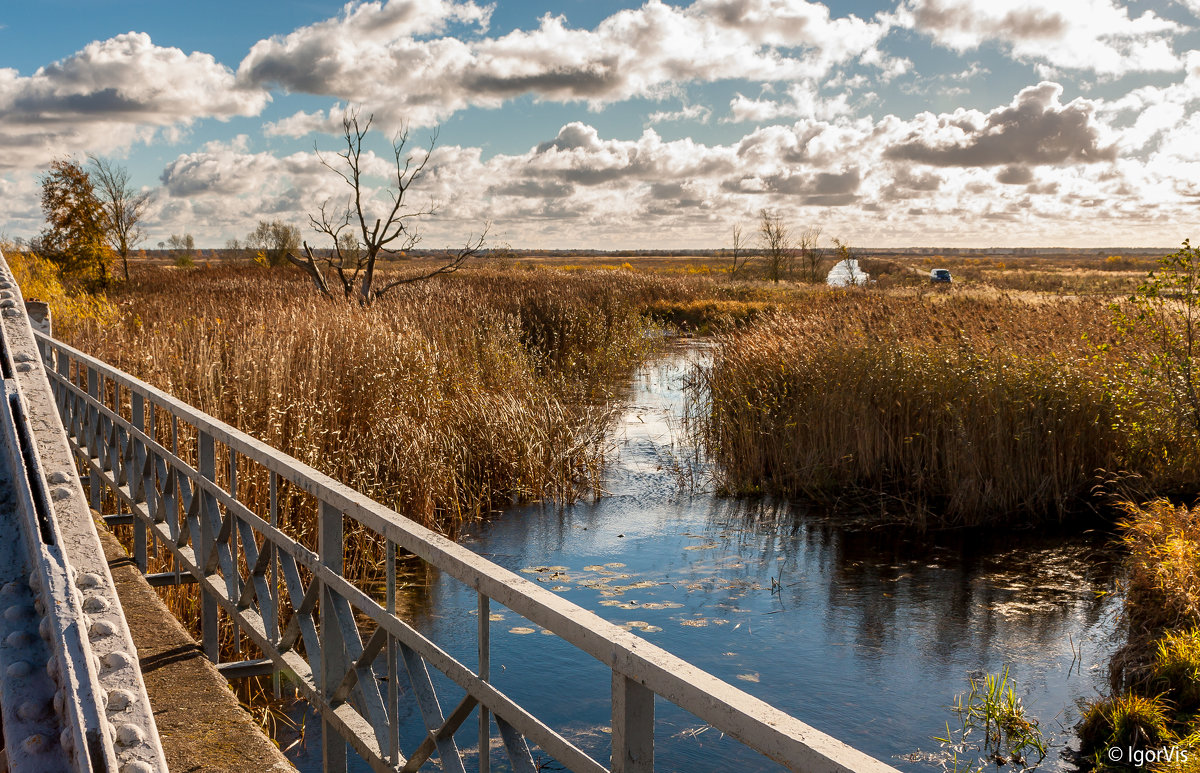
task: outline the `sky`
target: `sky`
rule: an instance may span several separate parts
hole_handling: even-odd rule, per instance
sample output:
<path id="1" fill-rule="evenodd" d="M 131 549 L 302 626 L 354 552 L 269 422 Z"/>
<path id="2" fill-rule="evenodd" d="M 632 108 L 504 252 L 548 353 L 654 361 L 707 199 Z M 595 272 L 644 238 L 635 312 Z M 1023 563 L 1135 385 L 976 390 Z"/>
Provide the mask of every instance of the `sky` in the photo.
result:
<path id="1" fill-rule="evenodd" d="M 435 212 L 420 221 L 421 247 L 456 246 L 488 227 L 489 243 L 517 248 L 676 249 L 728 247 L 735 225 L 751 236 L 764 209 L 798 230 L 815 227 L 856 247 L 1172 246 L 1200 232 L 1200 0 L 925 0 L 818 2 L 803 0 L 560 0 L 389 0 L 341 3 L 310 0 L 177 3 L 158 0 L 42 0 L 0 5 L 0 237 L 29 239 L 43 229 L 39 181 L 53 159 L 102 157 L 128 168 L 134 186 L 150 193 L 144 247 L 189 232 L 201 248 L 221 247 L 270 218 L 293 223 L 318 247 L 308 216 L 343 206 L 350 190 L 334 171 L 347 113 L 373 118 L 365 164 L 369 208 L 386 204 L 393 141 L 407 130 L 406 154 L 434 149 L 425 173 L 406 193 L 405 204 Z"/>

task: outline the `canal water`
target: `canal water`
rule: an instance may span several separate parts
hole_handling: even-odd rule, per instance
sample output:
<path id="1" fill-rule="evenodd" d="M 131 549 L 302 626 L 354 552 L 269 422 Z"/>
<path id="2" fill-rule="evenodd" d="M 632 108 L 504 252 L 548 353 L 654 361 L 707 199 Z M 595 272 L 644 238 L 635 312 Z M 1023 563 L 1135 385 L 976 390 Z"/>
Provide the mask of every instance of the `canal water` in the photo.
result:
<path id="1" fill-rule="evenodd" d="M 685 402 L 684 380 L 704 351 L 693 347 L 666 354 L 637 373 L 626 409 L 616 425 L 605 497 L 572 507 L 521 507 L 481 524 L 463 538 L 463 544 L 817 728 L 904 771 L 943 770 L 937 737 L 958 725 L 949 704 L 969 687 L 969 677 L 1005 670 L 1053 748 L 1040 769 L 1063 770 L 1080 700 L 1097 696 L 1105 680 L 1119 603 L 1115 590 L 1117 564 L 1106 534 L 901 534 L 892 529 L 842 526 L 837 520 L 790 505 L 719 500 L 703 492 L 702 476 L 678 429 Z M 499 688 L 607 765 L 610 744 L 610 675 L 600 664 L 510 611 L 492 605 L 492 678 Z M 660 698 L 656 703 L 656 769 L 665 771 L 780 770 Z M 468 665 L 475 665 L 476 594 L 450 578 L 433 575 L 411 619 L 424 633 Z M 305 741 L 288 752 L 301 771 L 320 771 L 318 723 L 310 719 Z M 421 736 L 419 711 L 409 706 L 402 734 L 410 751 Z M 461 696 L 448 682 L 438 681 L 447 713 Z M 457 736 L 462 749 L 475 748 L 475 719 Z M 498 748 L 493 768 L 503 769 Z"/>

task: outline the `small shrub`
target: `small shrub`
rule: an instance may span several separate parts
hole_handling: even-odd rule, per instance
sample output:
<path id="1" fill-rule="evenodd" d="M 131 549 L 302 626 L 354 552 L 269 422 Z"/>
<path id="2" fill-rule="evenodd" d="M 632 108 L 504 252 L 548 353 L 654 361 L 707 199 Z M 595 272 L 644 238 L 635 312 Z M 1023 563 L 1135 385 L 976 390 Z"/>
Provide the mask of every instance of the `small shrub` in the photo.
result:
<path id="1" fill-rule="evenodd" d="M 1200 630 L 1191 628 L 1184 631 L 1168 632 L 1158 643 L 1152 670 L 1154 687 L 1161 687 L 1180 711 L 1194 711 L 1200 707 Z"/>
<path id="2" fill-rule="evenodd" d="M 62 282 L 58 268 L 50 261 L 34 253 L 26 253 L 5 250 L 4 254 L 25 300 L 46 302 L 50 308 L 52 323 L 57 336 L 82 324 L 96 323 L 104 324 L 116 319 L 117 310 L 103 294 L 87 292 L 81 289 L 69 287 Z"/>
<path id="3" fill-rule="evenodd" d="M 1194 247 L 1185 239 L 1179 250 L 1158 260 L 1156 269 L 1149 274 L 1126 305 L 1116 307 L 1117 324 L 1125 330 L 1140 334 L 1140 340 L 1151 345 L 1139 347 L 1143 368 L 1174 401 L 1176 412 L 1188 422 L 1194 430 L 1200 431 L 1200 355 L 1196 354 L 1200 344 L 1200 245 Z"/>
<path id="4" fill-rule="evenodd" d="M 1168 744 L 1176 739 L 1169 727 L 1171 711 L 1167 704 L 1159 697 L 1147 697 L 1131 693 L 1104 698 L 1087 707 L 1079 729 L 1082 754 L 1096 758 L 1098 763 L 1104 762 L 1101 756 L 1110 747 L 1141 749 L 1154 748 Z"/>

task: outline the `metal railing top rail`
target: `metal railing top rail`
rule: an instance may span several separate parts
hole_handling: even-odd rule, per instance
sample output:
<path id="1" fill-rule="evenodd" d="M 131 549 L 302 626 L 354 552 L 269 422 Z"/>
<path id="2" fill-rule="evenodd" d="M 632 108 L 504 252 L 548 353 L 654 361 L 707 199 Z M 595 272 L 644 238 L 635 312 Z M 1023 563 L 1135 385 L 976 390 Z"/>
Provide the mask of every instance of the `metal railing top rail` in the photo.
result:
<path id="1" fill-rule="evenodd" d="M 35 333 L 47 357 L 67 358 L 147 401 L 151 409 L 158 407 L 303 490 L 327 506 L 352 519 L 480 593 L 537 624 L 609 667 L 614 672 L 614 703 L 618 700 L 617 675 L 655 693 L 752 749 L 794 770 L 895 773 L 892 767 L 816 729 L 558 595 L 490 561 L 276 449 L 146 383 L 64 343 L 43 334 Z M 258 532 L 272 540 L 281 536 L 257 518 Z M 125 431 L 135 434 L 142 443 L 157 444 L 130 424 Z M 336 579 L 320 567 L 309 567 L 326 582 Z M 102 409 L 114 422 L 127 426 L 114 412 Z M 623 768 L 614 758 L 614 769 Z"/>
<path id="2" fill-rule="evenodd" d="M 5 532 L 0 606 L 4 607 L 0 653 L 0 679 L 7 768 L 16 771 L 56 770 L 166 773 L 166 765 L 131 638 L 83 492 L 20 293 L 5 259 L 0 253 L 0 375 L 3 381 L 0 437 L 9 492 L 3 512 Z"/>

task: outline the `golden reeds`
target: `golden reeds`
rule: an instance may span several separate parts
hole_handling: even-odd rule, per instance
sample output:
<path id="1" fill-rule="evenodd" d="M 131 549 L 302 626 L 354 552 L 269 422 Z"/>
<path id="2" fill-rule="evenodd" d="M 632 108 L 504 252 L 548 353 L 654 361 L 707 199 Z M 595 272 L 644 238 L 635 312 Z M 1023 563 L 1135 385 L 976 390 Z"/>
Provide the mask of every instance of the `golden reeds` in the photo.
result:
<path id="1" fill-rule="evenodd" d="M 447 530 L 500 504 L 552 496 L 567 499 L 596 480 L 603 457 L 601 438 L 608 415 L 605 393 L 647 350 L 642 309 L 650 298 L 677 291 L 669 279 L 591 274 L 526 276 L 487 271 L 409 286 L 366 309 L 324 301 L 290 271 L 227 268 L 185 272 L 151 268 L 111 296 L 123 312 L 117 324 L 83 324 L 66 331 L 69 343 L 147 381 L 427 525 Z"/>
<path id="2" fill-rule="evenodd" d="M 1109 309 L 1102 302 L 1049 300 L 1033 304 L 1009 298 L 899 297 L 856 291 L 815 294 L 807 305 L 719 338 L 712 366 L 702 372 L 698 427 L 716 463 L 721 485 L 732 493 L 764 492 L 828 500 L 868 492 L 892 497 L 911 515 L 947 526 L 1061 517 L 1103 478 L 1116 472 L 1137 473 L 1154 485 L 1168 485 L 1196 472 L 1195 451 L 1171 455 L 1179 430 L 1154 390 L 1115 354 L 1102 355 L 1099 347 L 1117 340 Z"/>

